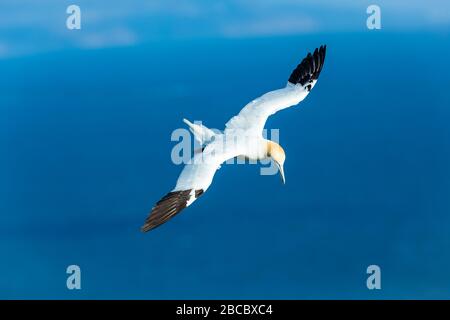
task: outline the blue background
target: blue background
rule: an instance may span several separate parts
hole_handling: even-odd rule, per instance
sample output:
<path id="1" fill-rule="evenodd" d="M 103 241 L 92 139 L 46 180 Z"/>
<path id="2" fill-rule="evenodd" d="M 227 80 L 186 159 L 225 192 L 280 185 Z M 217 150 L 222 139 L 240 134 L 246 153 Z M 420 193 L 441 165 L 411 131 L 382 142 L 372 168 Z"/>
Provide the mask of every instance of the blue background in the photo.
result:
<path id="1" fill-rule="evenodd" d="M 99 1 L 78 1 L 82 11 L 82 30 L 65 29 L 67 1 L 18 2 L 7 0 L 0 7 L 0 298 L 138 299 L 257 298 L 309 299 L 366 298 L 450 298 L 450 78 L 449 5 L 445 1 L 381 3 L 383 29 L 373 31 L 366 29 L 366 3 L 320 1 L 316 3 L 252 1 L 208 2 L 200 1 L 111 3 L 107 8 Z M 169 141 L 172 131 L 183 126 L 181 119 L 202 120 L 210 127 L 222 129 L 225 122 L 253 98 L 284 85 L 292 69 L 308 52 L 321 44 L 328 44 L 327 59 L 318 85 L 302 104 L 269 118 L 266 128 L 280 128 L 280 141 L 287 153 L 286 170 L 287 184 L 282 186 L 278 176 L 260 176 L 258 165 L 225 165 L 219 170 L 210 189 L 199 201 L 163 226 L 145 235 L 138 230 L 154 203 L 173 187 L 181 168 L 171 162 L 170 154 L 175 142 Z M 66 289 L 66 266 L 77 263 L 82 269 L 82 291 Z M 369 291 L 366 287 L 366 267 L 372 264 L 381 266 L 382 290 Z"/>

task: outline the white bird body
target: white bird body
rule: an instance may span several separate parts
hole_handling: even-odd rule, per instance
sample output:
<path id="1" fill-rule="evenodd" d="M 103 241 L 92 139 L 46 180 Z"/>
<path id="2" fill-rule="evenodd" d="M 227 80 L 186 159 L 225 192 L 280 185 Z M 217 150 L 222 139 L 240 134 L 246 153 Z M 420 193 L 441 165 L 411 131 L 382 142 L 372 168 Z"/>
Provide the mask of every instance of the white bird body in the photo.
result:
<path id="1" fill-rule="evenodd" d="M 215 132 L 201 124 L 195 124 L 183 119 L 198 142 L 204 147 L 201 152 L 196 152 L 190 162 L 186 164 L 177 181 L 175 188 L 158 202 L 153 209 L 142 229 L 144 231 L 148 231 L 160 225 L 191 204 L 209 188 L 213 180 L 215 173 L 225 161 L 237 157 L 243 157 L 253 160 L 273 159 L 278 166 L 283 182 L 285 181 L 283 167 L 285 159 L 285 153 L 281 146 L 274 142 L 263 138 L 263 130 L 268 117 L 283 109 L 296 105 L 304 99 L 315 85 L 324 63 L 326 47 L 321 45 L 320 49 L 315 49 L 313 56 L 309 53 L 292 73 L 286 87 L 269 92 L 250 102 L 235 116 L 226 123 L 224 132 Z"/>

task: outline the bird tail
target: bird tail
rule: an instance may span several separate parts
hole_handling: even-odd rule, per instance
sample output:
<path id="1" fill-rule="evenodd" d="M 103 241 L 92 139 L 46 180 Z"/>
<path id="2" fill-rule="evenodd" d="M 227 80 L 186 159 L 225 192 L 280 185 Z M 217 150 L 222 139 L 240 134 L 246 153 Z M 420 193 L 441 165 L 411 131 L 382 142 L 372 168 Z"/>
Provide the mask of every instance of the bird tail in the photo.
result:
<path id="1" fill-rule="evenodd" d="M 194 136 L 197 141 L 202 145 L 209 144 L 207 143 L 211 142 L 212 138 L 215 134 L 214 131 L 201 124 L 195 124 L 186 119 L 183 119 L 183 122 L 187 124 L 190 130 Z"/>

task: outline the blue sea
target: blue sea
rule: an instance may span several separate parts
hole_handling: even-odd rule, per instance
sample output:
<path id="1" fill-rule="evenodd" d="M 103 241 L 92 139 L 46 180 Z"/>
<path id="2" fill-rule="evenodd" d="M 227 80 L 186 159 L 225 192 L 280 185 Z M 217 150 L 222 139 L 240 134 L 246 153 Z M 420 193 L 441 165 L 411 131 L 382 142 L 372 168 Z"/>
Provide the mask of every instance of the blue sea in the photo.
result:
<path id="1" fill-rule="evenodd" d="M 0 59 L 0 298 L 7 299 L 441 299 L 450 297 L 450 46 L 448 29 L 437 30 L 328 32 L 240 37 L 157 38 L 130 45 L 85 49 L 69 47 Z M 172 130 L 185 127 L 181 119 L 200 120 L 209 127 L 219 129 L 248 102 L 266 92 L 284 86 L 292 70 L 307 53 L 322 44 L 327 44 L 327 58 L 318 83 L 303 103 L 272 116 L 265 127 L 280 129 L 280 143 L 286 151 L 286 185 L 282 185 L 278 176 L 261 176 L 258 165 L 223 165 L 210 188 L 198 201 L 158 229 L 144 234 L 139 231 L 153 204 L 173 188 L 182 167 L 171 162 Z M 66 267 L 77 264 L 81 269 L 81 290 L 66 289 Z M 381 270 L 381 290 L 367 290 L 367 266 L 378 265 Z"/>

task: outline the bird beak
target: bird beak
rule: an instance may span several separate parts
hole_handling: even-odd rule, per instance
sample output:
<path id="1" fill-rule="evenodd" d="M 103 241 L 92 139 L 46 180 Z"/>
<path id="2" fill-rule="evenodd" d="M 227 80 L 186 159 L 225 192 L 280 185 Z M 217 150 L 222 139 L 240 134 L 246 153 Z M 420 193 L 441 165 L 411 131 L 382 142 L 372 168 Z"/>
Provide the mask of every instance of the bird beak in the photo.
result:
<path id="1" fill-rule="evenodd" d="M 280 165 L 277 161 L 276 163 L 279 170 L 280 176 L 283 184 L 285 184 L 285 178 L 284 169 L 282 165 Z"/>

